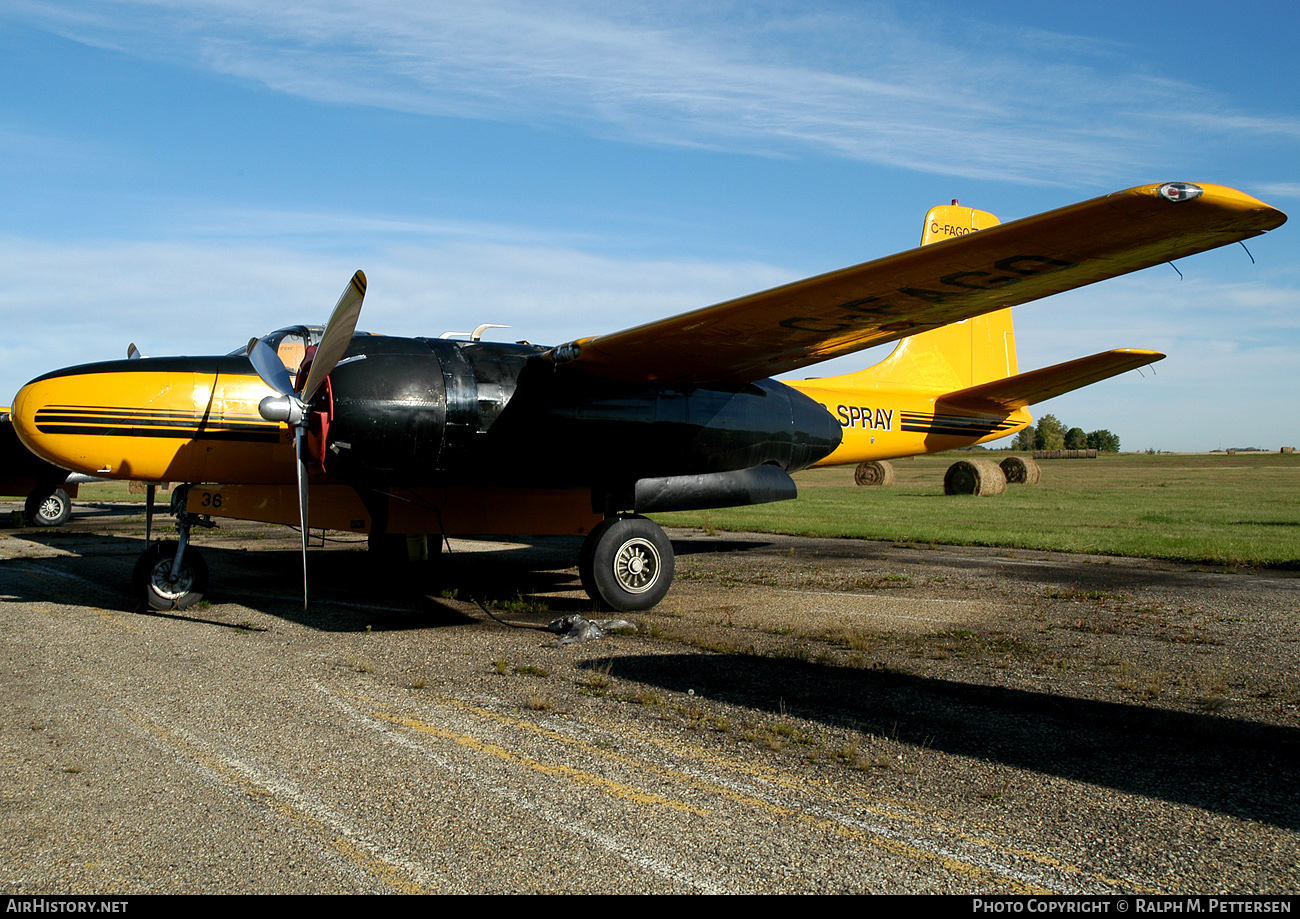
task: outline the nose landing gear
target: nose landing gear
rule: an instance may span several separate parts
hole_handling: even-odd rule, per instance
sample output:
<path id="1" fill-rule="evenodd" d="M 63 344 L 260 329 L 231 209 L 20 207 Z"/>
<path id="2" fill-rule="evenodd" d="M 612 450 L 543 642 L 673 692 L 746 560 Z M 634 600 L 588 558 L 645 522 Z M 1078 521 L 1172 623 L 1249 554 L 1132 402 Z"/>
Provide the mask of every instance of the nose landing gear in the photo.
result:
<path id="1" fill-rule="evenodd" d="M 173 493 L 171 509 L 177 520 L 179 541 L 150 543 L 135 564 L 132 575 L 132 590 L 144 609 L 163 611 L 188 609 L 200 602 L 208 589 L 209 579 L 208 567 L 198 550 L 189 544 L 190 530 L 195 525 L 213 527 L 211 520 L 185 511 L 189 486 L 180 486 Z M 148 497 L 151 517 L 153 493 L 151 489 Z"/>

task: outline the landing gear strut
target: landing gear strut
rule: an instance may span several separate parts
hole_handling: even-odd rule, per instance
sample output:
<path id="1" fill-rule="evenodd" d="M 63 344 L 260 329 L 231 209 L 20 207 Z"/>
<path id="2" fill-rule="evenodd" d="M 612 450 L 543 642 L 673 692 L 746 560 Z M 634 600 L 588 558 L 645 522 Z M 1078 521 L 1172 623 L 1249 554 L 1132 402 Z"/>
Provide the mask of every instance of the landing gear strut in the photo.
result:
<path id="1" fill-rule="evenodd" d="M 207 566 L 198 550 L 189 545 L 190 529 L 195 525 L 212 527 L 211 521 L 185 511 L 188 486 L 182 486 L 173 494 L 172 509 L 176 516 L 179 532 L 179 542 L 151 543 L 137 561 L 132 574 L 133 593 L 140 599 L 144 608 L 162 611 L 187 609 L 201 601 L 208 588 L 209 574 Z"/>
<path id="2" fill-rule="evenodd" d="M 662 528 L 647 518 L 632 515 L 607 518 L 594 528 L 584 542 L 579 559 L 579 572 L 584 589 L 602 608 L 623 612 L 643 611 L 652 608 L 666 595 L 674 575 L 675 562 L 672 546 Z"/>

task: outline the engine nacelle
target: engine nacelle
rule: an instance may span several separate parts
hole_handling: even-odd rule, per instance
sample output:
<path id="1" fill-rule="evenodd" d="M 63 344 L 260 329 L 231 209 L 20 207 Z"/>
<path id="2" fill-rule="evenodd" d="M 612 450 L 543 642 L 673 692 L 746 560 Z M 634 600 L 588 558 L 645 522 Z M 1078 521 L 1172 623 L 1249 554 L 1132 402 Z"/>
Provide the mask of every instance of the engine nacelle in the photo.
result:
<path id="1" fill-rule="evenodd" d="M 346 480 L 427 484 L 462 472 L 471 465 L 475 445 L 514 393 L 516 381 L 528 358 L 544 350 L 535 346 L 357 335 L 330 376 L 330 391 L 321 398 L 332 401 L 332 406 L 316 405 L 330 415 L 323 462 L 327 472 Z"/>

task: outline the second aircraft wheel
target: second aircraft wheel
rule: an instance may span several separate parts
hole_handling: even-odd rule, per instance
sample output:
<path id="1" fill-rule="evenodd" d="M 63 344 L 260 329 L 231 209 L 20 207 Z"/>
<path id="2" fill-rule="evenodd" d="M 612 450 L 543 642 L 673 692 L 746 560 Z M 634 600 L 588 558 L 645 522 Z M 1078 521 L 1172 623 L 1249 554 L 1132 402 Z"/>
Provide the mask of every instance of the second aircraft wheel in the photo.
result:
<path id="1" fill-rule="evenodd" d="M 29 524 L 39 526 L 60 526 L 70 518 L 72 503 L 68 493 L 61 488 L 56 487 L 48 491 L 43 489 L 32 492 L 25 501 L 25 517 Z"/>

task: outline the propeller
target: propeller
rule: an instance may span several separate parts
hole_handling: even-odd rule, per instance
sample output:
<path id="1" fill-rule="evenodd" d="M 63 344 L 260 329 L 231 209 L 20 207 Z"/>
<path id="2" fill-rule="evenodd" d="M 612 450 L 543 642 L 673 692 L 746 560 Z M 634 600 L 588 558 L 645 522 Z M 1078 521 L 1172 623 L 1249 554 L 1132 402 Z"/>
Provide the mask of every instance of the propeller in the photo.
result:
<path id="1" fill-rule="evenodd" d="M 259 412 L 266 421 L 287 423 L 293 428 L 302 542 L 304 610 L 307 605 L 308 486 L 306 458 L 304 450 L 311 402 L 348 347 L 356 327 L 366 288 L 366 279 L 363 271 L 357 271 L 339 299 L 328 322 L 301 390 L 295 390 L 292 377 L 276 353 L 263 339 L 252 339 L 248 347 L 248 356 L 259 377 L 278 394 L 266 397 L 259 403 Z"/>

